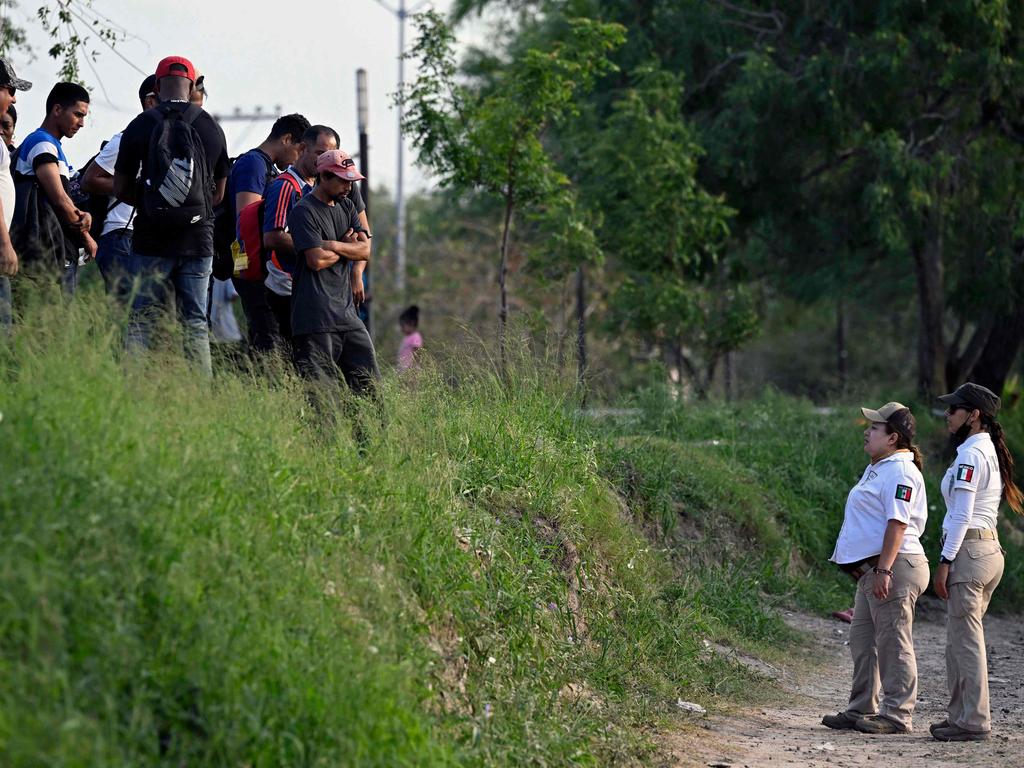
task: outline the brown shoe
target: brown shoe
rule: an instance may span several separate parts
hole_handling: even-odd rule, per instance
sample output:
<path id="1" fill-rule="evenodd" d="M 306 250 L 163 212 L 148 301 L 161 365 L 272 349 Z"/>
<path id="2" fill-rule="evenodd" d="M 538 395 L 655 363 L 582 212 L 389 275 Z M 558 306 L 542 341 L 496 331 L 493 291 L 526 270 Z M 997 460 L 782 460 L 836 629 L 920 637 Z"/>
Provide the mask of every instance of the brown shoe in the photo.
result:
<path id="1" fill-rule="evenodd" d="M 949 724 L 945 727 L 939 727 L 932 731 L 933 738 L 938 741 L 951 742 L 971 742 L 987 740 L 991 738 L 991 732 L 975 732 L 964 730 L 953 724 Z"/>
<path id="2" fill-rule="evenodd" d="M 826 715 L 821 719 L 822 724 L 830 728 L 838 730 L 850 730 L 855 729 L 858 719 L 849 715 L 845 712 L 840 712 L 835 715 Z"/>
<path id="3" fill-rule="evenodd" d="M 874 735 L 887 735 L 908 733 L 908 729 L 901 725 L 889 719 L 882 716 L 867 717 L 857 721 L 854 727 L 861 732 Z"/>

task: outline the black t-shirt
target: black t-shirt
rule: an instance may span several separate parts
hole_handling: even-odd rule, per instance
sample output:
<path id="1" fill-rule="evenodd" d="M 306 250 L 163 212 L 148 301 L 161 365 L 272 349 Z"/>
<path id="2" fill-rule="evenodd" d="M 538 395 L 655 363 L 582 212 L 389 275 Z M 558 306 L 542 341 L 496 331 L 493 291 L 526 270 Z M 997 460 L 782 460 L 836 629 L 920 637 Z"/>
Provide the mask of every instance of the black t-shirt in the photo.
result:
<path id="1" fill-rule="evenodd" d="M 134 223 L 133 250 L 146 255 L 166 257 L 204 257 L 213 255 L 213 217 L 176 232 L 155 228 L 140 208 L 136 208 Z M 156 116 L 148 111 L 137 116 L 123 132 L 114 171 L 135 178 L 146 162 L 152 132 L 158 125 Z M 229 164 L 223 129 L 204 111 L 192 124 L 205 148 L 209 177 L 215 182 L 228 176 Z M 185 102 L 164 102 L 183 112 L 189 105 Z M 209 191 L 212 202 L 213 189 Z"/>
<path id="2" fill-rule="evenodd" d="M 312 270 L 307 266 L 303 251 L 322 246 L 322 240 L 340 240 L 349 229 L 361 230 L 357 213 L 351 200 L 346 198 L 332 205 L 324 204 L 311 193 L 301 199 L 288 214 L 287 222 L 298 258 L 293 276 L 292 299 L 292 335 L 353 330 L 363 328 L 353 301 L 351 286 L 352 261 L 342 258 L 332 265 L 320 270 Z"/>

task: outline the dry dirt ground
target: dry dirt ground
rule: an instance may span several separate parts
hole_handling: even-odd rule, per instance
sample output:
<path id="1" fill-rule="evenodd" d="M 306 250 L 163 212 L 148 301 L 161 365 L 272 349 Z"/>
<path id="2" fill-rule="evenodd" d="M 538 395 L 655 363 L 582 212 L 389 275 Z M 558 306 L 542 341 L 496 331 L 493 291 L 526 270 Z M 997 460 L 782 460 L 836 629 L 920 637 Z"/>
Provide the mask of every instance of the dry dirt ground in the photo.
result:
<path id="1" fill-rule="evenodd" d="M 931 739 L 928 724 L 945 719 L 944 606 L 932 597 L 919 605 L 914 631 L 919 673 L 919 695 L 912 734 L 893 736 L 870 736 L 854 731 L 833 731 L 819 724 L 822 715 L 843 709 L 848 696 L 852 665 L 847 642 L 849 626 L 836 620 L 788 613 L 785 620 L 814 638 L 801 659 L 774 675 L 785 692 L 778 702 L 732 714 L 699 718 L 662 741 L 665 766 L 763 767 L 768 766 L 843 768 L 868 765 L 886 768 L 968 766 L 975 768 L 1024 767 L 1024 620 L 1018 616 L 985 618 L 993 725 L 993 739 L 978 743 L 943 744 Z"/>

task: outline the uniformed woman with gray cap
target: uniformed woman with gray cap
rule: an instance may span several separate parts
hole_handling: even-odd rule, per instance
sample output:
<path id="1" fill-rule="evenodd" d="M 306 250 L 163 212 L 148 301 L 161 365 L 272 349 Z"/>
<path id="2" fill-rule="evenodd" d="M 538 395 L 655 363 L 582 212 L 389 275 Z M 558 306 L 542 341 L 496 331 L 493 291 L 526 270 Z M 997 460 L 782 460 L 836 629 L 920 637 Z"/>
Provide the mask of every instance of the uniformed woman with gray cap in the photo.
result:
<path id="1" fill-rule="evenodd" d="M 946 650 L 947 682 L 950 695 L 947 719 L 930 727 L 934 738 L 943 741 L 978 741 L 990 738 L 991 727 L 986 650 L 982 621 L 1004 569 L 1004 556 L 998 540 L 997 523 L 1000 501 L 1005 500 L 1018 515 L 1022 511 L 1024 499 L 1013 478 L 1014 462 L 996 417 L 1001 399 L 985 387 L 969 382 L 938 399 L 948 406 L 946 414 L 947 427 L 957 448 L 957 455 L 943 477 L 941 488 L 947 509 L 943 525 L 941 558 L 934 577 L 935 592 L 947 602 L 947 635 Z"/>
<path id="2" fill-rule="evenodd" d="M 822 724 L 835 729 L 853 729 L 872 734 L 909 733 L 917 695 L 917 670 L 912 633 L 914 610 L 918 596 L 928 587 L 928 562 L 920 540 L 927 520 L 927 503 L 920 451 L 913 442 L 916 430 L 915 419 L 908 408 L 893 401 L 876 410 L 861 408 L 869 424 L 864 433 L 864 449 L 871 459 L 860 480 L 847 496 L 843 524 L 831 559 L 858 583 L 849 640 L 854 667 L 850 697 L 845 710 L 822 718 Z"/>

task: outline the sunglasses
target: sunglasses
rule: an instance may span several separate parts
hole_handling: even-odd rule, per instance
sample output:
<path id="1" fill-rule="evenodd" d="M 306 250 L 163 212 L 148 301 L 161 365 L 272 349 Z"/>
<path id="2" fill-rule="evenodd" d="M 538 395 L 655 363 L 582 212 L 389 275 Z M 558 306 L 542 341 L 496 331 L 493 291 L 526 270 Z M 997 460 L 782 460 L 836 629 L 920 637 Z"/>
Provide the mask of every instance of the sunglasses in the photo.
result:
<path id="1" fill-rule="evenodd" d="M 955 414 L 959 410 L 970 410 L 966 406 L 960 405 L 950 405 L 946 410 L 946 415 L 951 415 Z"/>

